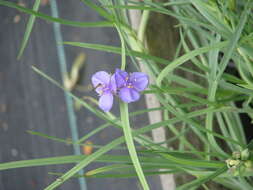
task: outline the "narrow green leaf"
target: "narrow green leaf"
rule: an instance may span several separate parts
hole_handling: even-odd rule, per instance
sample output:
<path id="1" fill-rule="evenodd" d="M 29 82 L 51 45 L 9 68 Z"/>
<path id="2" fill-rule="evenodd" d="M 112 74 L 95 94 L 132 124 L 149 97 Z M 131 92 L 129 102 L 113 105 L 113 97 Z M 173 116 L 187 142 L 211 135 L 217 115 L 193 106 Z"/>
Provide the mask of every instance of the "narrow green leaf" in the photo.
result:
<path id="1" fill-rule="evenodd" d="M 102 51 L 112 53 L 121 54 L 121 48 L 112 46 L 96 44 L 87 43 L 75 42 L 64 42 L 64 44 L 73 46 L 87 48 Z M 171 63 L 167 60 L 163 59 L 159 57 L 149 55 L 142 52 L 130 50 L 126 50 L 126 55 L 131 56 L 133 56 L 148 60 L 152 60 L 152 61 L 160 63 L 166 65 L 170 64 Z"/>
<path id="2" fill-rule="evenodd" d="M 28 134 L 35 135 L 48 139 L 58 142 L 64 143 L 68 144 L 66 143 L 71 143 L 72 145 L 72 141 L 68 142 L 68 140 L 52 136 L 47 135 L 39 132 L 34 131 L 30 131 L 30 130 L 26 132 L 30 133 Z"/>
<path id="3" fill-rule="evenodd" d="M 206 143 L 205 136 L 204 134 L 203 136 L 203 132 L 208 134 L 212 134 L 212 135 L 221 139 L 223 139 L 230 142 L 238 145 L 242 147 L 245 147 L 245 145 L 240 142 L 237 141 L 229 137 L 225 137 L 221 135 L 210 130 L 206 129 L 203 127 L 197 122 L 193 120 L 188 118 L 189 117 L 185 117 L 186 113 L 183 114 L 179 112 L 172 106 L 165 101 L 161 96 L 157 95 L 157 97 L 159 100 L 167 109 L 169 111 L 174 115 L 176 116 L 176 118 L 189 124 L 192 128 L 192 129 L 196 134 L 201 139 L 203 143 Z M 224 155 L 219 155 L 222 156 Z M 204 113 L 203 111 L 202 113 Z M 190 112 L 189 114 L 191 114 Z M 212 111 L 212 108 L 211 109 Z"/>
<path id="4" fill-rule="evenodd" d="M 224 166 L 224 162 L 211 161 L 203 160 L 199 160 L 187 158 L 188 159 L 182 158 L 178 158 L 180 157 L 173 156 L 169 153 L 165 154 L 166 153 L 160 153 L 160 155 L 161 155 L 165 158 L 180 165 L 190 166 L 191 167 L 195 167 L 214 168 L 218 168 Z"/>
<path id="5" fill-rule="evenodd" d="M 102 16 L 109 20 L 113 20 L 113 17 L 105 10 L 94 3 L 90 0 L 81 0 L 82 2 L 94 10 Z"/>
<path id="6" fill-rule="evenodd" d="M 76 178 L 84 177 L 89 178 L 130 178 L 138 176 L 137 175 L 137 174 L 132 172 L 130 173 L 122 173 L 124 174 L 119 173 L 115 173 L 101 174 L 97 174 L 89 176 L 75 175 L 74 174 L 73 178 L 77 177 Z M 165 174 L 169 174 L 178 172 L 178 170 L 165 170 L 161 171 L 157 171 L 145 172 L 146 177 L 147 176 L 158 175 Z M 64 173 L 49 172 L 49 174 L 58 176 L 62 176 L 63 174 Z"/>
<path id="7" fill-rule="evenodd" d="M 201 185 L 209 181 L 222 174 L 228 170 L 227 166 L 224 166 L 222 167 L 213 173 L 205 177 L 201 177 L 195 180 L 181 186 L 176 189 L 178 190 L 185 190 L 192 189 L 192 188 L 196 189 Z"/>
<path id="8" fill-rule="evenodd" d="M 76 142 L 74 142 L 78 144 L 82 142 L 83 142 L 92 136 L 104 129 L 110 126 L 110 123 L 106 123 L 102 125 L 98 127 L 97 127 L 86 135 L 81 138 Z"/>
<path id="9" fill-rule="evenodd" d="M 245 95 L 243 94 L 251 96 L 252 94 L 252 90 L 251 90 L 245 88 L 241 88 L 240 86 L 235 85 L 231 83 L 226 82 L 221 80 L 219 83 L 220 87 L 224 88 L 225 89 L 230 90 L 238 94 L 241 93 L 240 96 Z"/>
<path id="10" fill-rule="evenodd" d="M 231 37 L 230 36 L 229 42 L 227 45 L 228 49 L 227 47 L 225 54 L 224 52 L 224 56 L 221 61 L 220 66 L 220 70 L 217 76 L 217 79 L 215 80 L 219 80 L 219 79 L 222 75 L 225 70 L 234 51 L 240 38 L 249 15 L 250 15 L 251 8 L 253 4 L 252 2 L 248 1 L 249 2 L 245 4 L 245 8 L 240 18 L 238 26 L 237 26 L 235 31 Z"/>
<path id="11" fill-rule="evenodd" d="M 105 153 L 112 149 L 114 147 L 122 143 L 123 143 L 124 139 L 125 138 L 121 137 L 119 138 L 114 140 L 108 144 L 98 150 L 92 154 L 85 158 L 81 161 L 74 167 L 67 172 L 47 187 L 46 186 L 45 190 L 52 190 L 59 186 L 67 180 L 69 179 L 79 171 L 89 164 L 94 161 Z"/>
<path id="12" fill-rule="evenodd" d="M 11 169 L 28 167 L 41 166 L 53 165 L 66 164 L 78 163 L 89 156 L 85 155 L 72 155 L 70 156 L 63 156 L 55 157 L 43 158 L 27 160 L 17 161 L 8 162 L 4 163 L 0 163 L 0 171 L 5 170 Z M 95 162 L 104 163 L 109 163 L 128 164 L 132 164 L 131 160 L 129 156 L 121 155 L 120 156 L 116 155 L 103 155 L 101 156 L 95 160 Z M 139 157 L 142 163 L 146 166 L 158 166 L 156 167 L 166 168 L 167 166 L 171 167 L 171 165 L 165 160 L 161 158 L 155 157 L 150 157 L 152 158 L 141 156 Z"/>
<path id="13" fill-rule="evenodd" d="M 193 58 L 198 55 L 202 54 L 214 49 L 220 49 L 226 47 L 228 43 L 226 42 L 220 42 L 213 45 L 211 45 L 204 47 L 199 48 L 192 51 L 180 57 L 173 61 L 168 65 L 164 68 L 158 76 L 156 82 L 158 86 L 161 86 L 162 80 L 171 72 L 177 67 L 181 65 L 187 61 Z"/>
<path id="14" fill-rule="evenodd" d="M 20 59 L 23 54 L 25 48 L 27 44 L 32 30 L 35 20 L 36 17 L 33 15 L 31 15 L 29 19 L 27 24 L 26 29 L 21 45 L 17 58 L 18 59 Z M 37 12 L 38 11 L 41 0 L 35 0 L 33 8 L 33 11 Z"/>
<path id="15" fill-rule="evenodd" d="M 161 6 L 158 6 L 157 2 L 155 3 L 149 2 L 145 2 L 145 6 L 144 4 L 140 4 L 142 5 L 140 6 L 117 5 L 110 5 L 107 7 L 112 8 L 131 9 L 137 9 L 145 11 L 151 11 L 167 15 L 174 17 L 179 20 L 181 20 L 188 24 L 190 26 L 194 25 L 195 26 L 200 26 L 210 30 L 214 30 L 215 29 L 213 26 L 206 23 L 202 22 L 199 20 L 197 20 L 177 14 L 169 9 L 166 8 Z M 173 4 L 183 4 L 183 2 L 168 2 L 172 5 Z M 187 4 L 191 3 L 188 0 Z M 132 3 L 134 3 L 133 1 Z"/>
<path id="16" fill-rule="evenodd" d="M 107 21 L 95 22 L 83 22 L 71 21 L 63 19 L 52 17 L 39 12 L 34 11 L 18 5 L 14 3 L 7 1 L 0 0 L 0 5 L 1 5 L 16 9 L 20 11 L 28 14 L 33 15 L 47 21 L 52 22 L 56 22 L 65 25 L 77 27 L 111 27 L 112 25 L 112 23 Z"/>
<path id="17" fill-rule="evenodd" d="M 143 172 L 137 155 L 133 139 L 129 121 L 128 110 L 128 106 L 126 103 L 122 102 L 120 102 L 121 121 L 123 126 L 123 130 L 125 138 L 125 139 L 128 149 L 130 155 L 134 166 L 137 174 L 139 178 L 144 190 L 149 190 L 149 187 L 147 183 Z"/>
<path id="18" fill-rule="evenodd" d="M 90 176 L 95 175 L 101 173 L 103 173 L 117 169 L 115 170 L 122 170 L 120 169 L 128 167 L 131 165 L 116 164 L 112 165 L 111 165 L 97 168 L 89 171 L 85 173 L 85 176 Z"/>
<path id="19" fill-rule="evenodd" d="M 225 24 L 223 20 L 220 19 L 215 12 L 210 10 L 213 10 L 207 5 L 209 4 L 201 0 L 190 0 L 191 2 L 196 8 L 210 23 L 216 27 L 216 31 L 217 29 L 220 33 L 220 34 L 225 36 L 228 37 L 231 35 L 231 28 L 227 25 Z"/>

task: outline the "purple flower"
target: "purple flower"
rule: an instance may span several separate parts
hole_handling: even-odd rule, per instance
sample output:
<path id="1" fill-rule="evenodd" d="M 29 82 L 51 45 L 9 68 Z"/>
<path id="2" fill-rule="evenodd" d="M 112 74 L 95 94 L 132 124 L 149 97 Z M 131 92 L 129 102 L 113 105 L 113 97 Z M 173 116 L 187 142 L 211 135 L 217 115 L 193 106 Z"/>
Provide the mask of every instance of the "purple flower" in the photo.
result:
<path id="1" fill-rule="evenodd" d="M 140 96 L 139 92 L 144 90 L 148 85 L 149 82 L 148 77 L 145 73 L 139 72 L 134 72 L 129 74 L 126 72 L 119 69 L 116 69 L 115 73 L 115 77 L 117 89 L 121 100 L 127 103 L 133 102 L 137 101 L 140 97 Z"/>
<path id="2" fill-rule="evenodd" d="M 113 104 L 113 94 L 117 93 L 116 92 L 116 88 L 115 77 L 114 75 L 111 75 L 104 71 L 99 71 L 92 76 L 92 83 L 95 90 L 99 95 L 100 96 L 99 101 L 99 106 L 102 110 L 106 112 L 110 110 Z"/>

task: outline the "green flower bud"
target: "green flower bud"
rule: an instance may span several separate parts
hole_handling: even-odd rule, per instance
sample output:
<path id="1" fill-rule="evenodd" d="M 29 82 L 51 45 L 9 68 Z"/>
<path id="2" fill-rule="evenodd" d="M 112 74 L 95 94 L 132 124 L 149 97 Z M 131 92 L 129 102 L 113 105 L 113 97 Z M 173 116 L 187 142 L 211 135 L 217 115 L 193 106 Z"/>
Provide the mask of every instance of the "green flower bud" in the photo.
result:
<path id="1" fill-rule="evenodd" d="M 241 160 L 248 160 L 248 159 L 250 155 L 250 153 L 248 149 L 246 149 L 242 151 L 241 154 Z"/>
<path id="2" fill-rule="evenodd" d="M 228 168 L 235 167 L 240 164 L 240 160 L 235 160 L 230 159 L 226 160 L 226 161 Z"/>
<path id="3" fill-rule="evenodd" d="M 238 151 L 234 151 L 236 152 L 233 152 L 232 157 L 235 159 L 240 159 L 241 155 L 242 154 Z"/>
<path id="4" fill-rule="evenodd" d="M 248 168 L 252 168 L 252 161 L 248 160 L 244 162 L 245 167 Z"/>
<path id="5" fill-rule="evenodd" d="M 230 163 L 231 166 L 236 166 L 240 164 L 240 160 L 231 160 Z"/>

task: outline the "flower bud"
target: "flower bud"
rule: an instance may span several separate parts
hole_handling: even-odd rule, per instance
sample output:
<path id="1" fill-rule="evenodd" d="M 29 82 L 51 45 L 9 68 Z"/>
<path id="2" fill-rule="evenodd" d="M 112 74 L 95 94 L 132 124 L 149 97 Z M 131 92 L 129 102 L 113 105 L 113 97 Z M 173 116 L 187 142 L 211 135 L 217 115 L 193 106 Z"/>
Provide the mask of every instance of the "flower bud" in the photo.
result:
<path id="1" fill-rule="evenodd" d="M 248 160 L 250 153 L 248 149 L 246 149 L 242 151 L 241 154 L 241 160 Z"/>
<path id="2" fill-rule="evenodd" d="M 242 154 L 238 151 L 234 151 L 236 152 L 233 152 L 232 157 L 235 159 L 240 159 L 241 155 Z"/>
<path id="3" fill-rule="evenodd" d="M 229 164 L 229 165 L 234 166 L 236 166 L 240 164 L 240 160 L 231 160 Z"/>
<path id="4" fill-rule="evenodd" d="M 227 160 L 226 161 L 226 162 L 229 168 L 231 167 L 235 167 L 240 164 L 240 160 L 235 160 L 229 159 Z"/>
<path id="5" fill-rule="evenodd" d="M 248 160 L 247 161 L 246 160 L 244 164 L 246 168 L 252 168 L 252 161 Z"/>

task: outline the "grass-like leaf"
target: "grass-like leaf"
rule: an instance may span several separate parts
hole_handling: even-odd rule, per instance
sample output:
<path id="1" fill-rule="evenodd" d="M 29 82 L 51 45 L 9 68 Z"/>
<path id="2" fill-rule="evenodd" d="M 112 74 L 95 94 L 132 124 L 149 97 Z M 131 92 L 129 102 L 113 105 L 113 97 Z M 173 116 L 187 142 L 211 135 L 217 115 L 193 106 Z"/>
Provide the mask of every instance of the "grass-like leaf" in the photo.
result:
<path id="1" fill-rule="evenodd" d="M 211 11 L 211 5 L 210 7 L 207 3 L 200 0 L 190 0 L 191 2 L 204 17 L 211 23 L 215 26 L 216 30 L 217 31 L 218 31 L 223 35 L 227 37 L 229 37 L 231 34 L 232 33 L 231 28 L 228 27 L 221 18 L 218 17 L 215 13 Z"/>
<path id="2" fill-rule="evenodd" d="M 204 167 L 205 168 L 217 168 L 221 167 L 225 165 L 223 162 L 211 161 L 203 160 L 199 160 L 191 159 L 187 158 L 187 159 L 174 156 L 169 153 L 165 154 L 166 153 L 159 153 L 165 158 L 182 166 L 184 165 L 186 166 L 190 166 L 198 168 Z"/>
<path id="3" fill-rule="evenodd" d="M 195 189 L 199 187 L 201 185 L 207 182 L 224 173 L 228 170 L 227 166 L 224 166 L 222 167 L 211 174 L 207 176 L 198 178 L 198 179 L 192 181 L 177 188 L 177 190 L 185 190 L 193 188 Z"/>
<path id="4" fill-rule="evenodd" d="M 29 19 L 27 24 L 26 29 L 21 45 L 17 58 L 18 59 L 20 59 L 23 54 L 25 48 L 29 39 L 30 35 L 32 31 L 33 26 L 35 21 L 36 16 L 35 15 L 31 15 Z M 35 0 L 33 8 L 33 11 L 37 12 L 38 11 L 41 0 Z"/>
<path id="5" fill-rule="evenodd" d="M 129 153 L 133 162 L 133 164 L 144 190 L 148 190 L 149 188 L 148 184 L 147 183 L 143 172 L 137 155 L 133 139 L 129 121 L 128 110 L 127 104 L 123 102 L 120 102 L 121 121 L 123 126 L 123 130 L 127 145 Z"/>
<path id="6" fill-rule="evenodd" d="M 64 44 L 73 46 L 80 47 L 102 51 L 112 53 L 121 54 L 121 48 L 113 46 L 97 44 L 86 43 L 78 42 L 64 42 Z M 160 63 L 164 65 L 167 65 L 171 63 L 168 60 L 164 59 L 141 52 L 130 50 L 126 50 L 126 55 L 131 56 L 137 57 L 141 58 L 145 60 L 151 60 Z"/>
<path id="7" fill-rule="evenodd" d="M 178 58 L 165 67 L 158 76 L 156 80 L 157 85 L 160 86 L 161 86 L 162 80 L 171 72 L 176 68 L 182 64 L 198 55 L 202 54 L 214 49 L 221 49 L 227 46 L 228 42 L 222 42 L 212 45 L 208 46 L 199 48 L 200 49 L 196 49 Z"/>
<path id="8" fill-rule="evenodd" d="M 11 2 L 7 1 L 0 0 L 0 5 L 1 5 L 16 9 L 20 11 L 34 16 L 50 22 L 56 22 L 65 25 L 77 27 L 111 27 L 112 25 L 112 23 L 107 21 L 93 22 L 80 22 L 67 20 L 53 17 L 49 16 L 39 12 L 34 11 L 30 9 L 23 7 Z"/>
<path id="9" fill-rule="evenodd" d="M 118 145 L 119 145 L 124 142 L 124 138 L 122 137 L 117 139 L 116 139 L 111 142 L 98 150 L 78 163 L 78 164 L 63 175 L 47 187 L 46 186 L 45 190 L 52 190 L 59 186 L 67 180 L 69 179 L 79 171 L 89 164 L 94 161 L 105 153 L 112 149 L 114 147 Z"/>

